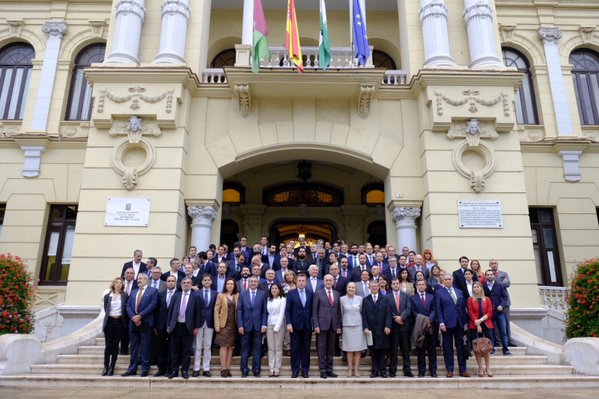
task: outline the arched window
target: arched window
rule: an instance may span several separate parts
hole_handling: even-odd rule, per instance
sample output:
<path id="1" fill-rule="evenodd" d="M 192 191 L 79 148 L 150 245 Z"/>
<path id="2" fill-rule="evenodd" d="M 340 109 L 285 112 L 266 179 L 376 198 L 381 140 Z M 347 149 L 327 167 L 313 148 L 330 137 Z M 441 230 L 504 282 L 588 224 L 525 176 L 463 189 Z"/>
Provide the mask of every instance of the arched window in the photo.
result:
<path id="1" fill-rule="evenodd" d="M 379 50 L 373 50 L 372 56 L 373 58 L 373 66 L 377 68 L 383 68 L 391 70 L 397 70 L 396 64 L 391 56 L 384 52 Z"/>
<path id="2" fill-rule="evenodd" d="M 82 50 L 76 58 L 71 81 L 67 111 L 65 118 L 67 120 L 89 120 L 91 116 L 92 106 L 92 90 L 84 74 L 84 69 L 90 67 L 92 63 L 100 63 L 104 61 L 105 47 L 105 43 L 99 43 L 88 46 Z"/>
<path id="3" fill-rule="evenodd" d="M 373 183 L 367 185 L 362 188 L 362 204 L 364 205 L 371 206 L 384 205 L 385 202 L 384 185 L 380 183 Z"/>
<path id="4" fill-rule="evenodd" d="M 234 66 L 236 59 L 236 51 L 233 47 L 232 49 L 227 49 L 221 52 L 214 57 L 211 64 L 210 68 L 222 68 L 226 66 Z"/>
<path id="5" fill-rule="evenodd" d="M 235 205 L 239 205 L 245 203 L 245 188 L 240 184 L 233 182 L 224 182 L 223 187 L 223 203 L 228 204 Z"/>
<path id="6" fill-rule="evenodd" d="M 538 124 L 538 119 L 535 100 L 534 88 L 529 64 L 526 58 L 519 52 L 510 48 L 503 48 L 503 52 L 504 64 L 508 67 L 515 67 L 524 74 L 522 85 L 518 90 L 515 97 L 517 122 L 520 124 L 527 124 L 534 125 Z"/>
<path id="7" fill-rule="evenodd" d="M 23 118 L 23 114 L 27 98 L 32 69 L 32 60 L 35 56 L 35 51 L 31 45 L 24 43 L 17 43 L 6 46 L 0 51 L 0 119 L 9 120 L 19 120 Z"/>
<path id="8" fill-rule="evenodd" d="M 573 76 L 576 96 L 581 123 L 584 125 L 599 125 L 599 55 L 591 50 L 582 49 L 573 51 L 570 56 L 570 63 L 573 64 Z"/>

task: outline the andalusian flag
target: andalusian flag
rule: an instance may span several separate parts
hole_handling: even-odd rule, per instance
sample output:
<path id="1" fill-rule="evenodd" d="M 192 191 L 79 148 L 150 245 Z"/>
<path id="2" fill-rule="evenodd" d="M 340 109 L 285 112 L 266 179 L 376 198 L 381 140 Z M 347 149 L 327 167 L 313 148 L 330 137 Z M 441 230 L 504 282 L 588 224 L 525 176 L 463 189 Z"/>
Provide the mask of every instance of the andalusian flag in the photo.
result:
<path id="1" fill-rule="evenodd" d="M 271 56 L 266 36 L 269 34 L 268 29 L 262 5 L 261 0 L 254 0 L 253 31 L 253 47 L 252 52 L 253 60 L 252 71 L 255 73 L 259 73 L 260 63 L 262 59 L 266 59 L 270 60 Z"/>
<path id="2" fill-rule="evenodd" d="M 319 52 L 319 64 L 322 69 L 326 69 L 330 65 L 332 56 L 331 55 L 330 41 L 327 20 L 327 16 L 326 9 L 325 0 L 320 0 L 320 29 Z"/>
<path id="3" fill-rule="evenodd" d="M 288 52 L 290 61 L 294 63 L 298 67 L 299 72 L 303 72 L 303 63 L 298 29 L 295 6 L 295 0 L 288 0 L 288 4 L 286 28 L 286 39 L 285 46 Z"/>

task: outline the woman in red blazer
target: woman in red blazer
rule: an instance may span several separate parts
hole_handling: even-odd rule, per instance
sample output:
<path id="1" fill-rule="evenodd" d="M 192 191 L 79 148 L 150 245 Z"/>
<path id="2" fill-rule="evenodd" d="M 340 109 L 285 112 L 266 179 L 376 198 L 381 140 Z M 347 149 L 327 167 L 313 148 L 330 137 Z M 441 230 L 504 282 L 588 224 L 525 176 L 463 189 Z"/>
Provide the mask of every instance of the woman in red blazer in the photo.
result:
<path id="1" fill-rule="evenodd" d="M 494 330 L 494 326 L 492 321 L 493 315 L 493 305 L 491 300 L 484 295 L 484 291 L 482 285 L 479 281 L 475 281 L 472 288 L 474 296 L 468 298 L 467 306 L 469 321 L 469 327 L 470 337 L 472 341 L 482 335 L 493 342 L 491 334 Z M 491 378 L 493 375 L 490 368 L 490 352 L 484 354 L 486 368 L 483 372 L 482 359 L 483 355 L 475 353 L 476 360 L 479 368 L 478 375 L 482 378 L 485 374 Z"/>

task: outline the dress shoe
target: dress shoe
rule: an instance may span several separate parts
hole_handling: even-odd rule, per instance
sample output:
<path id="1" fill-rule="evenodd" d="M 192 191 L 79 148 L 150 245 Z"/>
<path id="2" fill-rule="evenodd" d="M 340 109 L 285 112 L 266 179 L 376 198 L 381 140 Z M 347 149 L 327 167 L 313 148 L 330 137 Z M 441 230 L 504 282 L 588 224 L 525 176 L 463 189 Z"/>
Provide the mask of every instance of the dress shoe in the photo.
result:
<path id="1" fill-rule="evenodd" d="M 107 376 L 108 374 L 109 367 L 107 366 L 105 366 L 101 375 L 103 376 Z"/>
<path id="2" fill-rule="evenodd" d="M 142 377 L 148 377 L 149 375 L 149 371 L 142 371 L 140 375 Z"/>
<path id="3" fill-rule="evenodd" d="M 189 373 L 187 372 L 182 372 L 181 375 L 183 379 L 189 379 Z"/>
<path id="4" fill-rule="evenodd" d="M 291 376 L 291 378 L 298 378 L 299 376 L 300 375 L 296 372 L 293 372 Z"/>
<path id="5" fill-rule="evenodd" d="M 378 373 L 374 373 L 374 372 L 370 374 L 370 378 L 374 378 L 378 377 Z"/>
<path id="6" fill-rule="evenodd" d="M 163 370 L 161 370 L 159 369 L 154 375 L 154 377 L 159 377 L 167 375 L 165 374 L 167 373 Z"/>
<path id="7" fill-rule="evenodd" d="M 327 377 L 327 373 L 325 372 L 321 372 L 320 375 L 321 378 L 326 379 Z"/>
<path id="8" fill-rule="evenodd" d="M 253 373 L 254 377 L 258 378 L 262 376 L 261 375 L 260 372 L 255 372 Z"/>
<path id="9" fill-rule="evenodd" d="M 114 366 L 110 366 L 112 367 L 109 367 L 107 374 L 107 376 L 113 376 L 114 374 Z"/>
<path id="10" fill-rule="evenodd" d="M 244 378 L 248 377 L 249 373 L 250 372 L 244 371 L 242 373 L 242 378 Z"/>
<path id="11" fill-rule="evenodd" d="M 307 372 L 303 373 L 302 372 L 302 377 L 305 378 L 309 378 L 309 373 Z"/>
<path id="12" fill-rule="evenodd" d="M 512 356 L 512 353 L 508 350 L 509 351 L 504 351 L 503 354 L 505 356 Z"/>
<path id="13" fill-rule="evenodd" d="M 226 372 L 227 372 L 226 377 L 232 377 L 232 375 L 230 369 L 227 369 Z"/>
<path id="14" fill-rule="evenodd" d="M 176 372 L 172 372 L 168 374 L 168 379 L 172 379 L 178 376 L 178 373 Z"/>
<path id="15" fill-rule="evenodd" d="M 136 374 L 136 372 L 126 371 L 125 373 L 121 374 L 122 377 L 135 376 Z"/>
<path id="16" fill-rule="evenodd" d="M 192 373 L 192 377 L 199 377 L 200 373 L 199 371 L 195 370 Z"/>
<path id="17" fill-rule="evenodd" d="M 404 376 L 406 377 L 413 378 L 414 376 L 414 374 L 410 371 L 406 372 L 404 372 Z"/>
<path id="18" fill-rule="evenodd" d="M 335 351 L 334 354 L 335 357 L 337 357 L 341 356 L 341 351 Z"/>
<path id="19" fill-rule="evenodd" d="M 395 378 L 396 377 L 396 373 L 389 373 L 389 377 L 391 378 Z"/>
<path id="20" fill-rule="evenodd" d="M 337 378 L 338 376 L 337 374 L 332 371 L 329 371 L 325 374 L 329 377 L 333 378 Z"/>
<path id="21" fill-rule="evenodd" d="M 470 376 L 470 374 L 466 371 L 467 372 L 462 372 L 458 374 L 462 377 L 469 378 Z"/>
<path id="22" fill-rule="evenodd" d="M 227 371 L 224 369 L 222 369 L 220 373 L 221 373 L 221 377 L 223 378 L 227 377 Z"/>
<path id="23" fill-rule="evenodd" d="M 119 354 L 122 355 L 127 355 L 129 354 L 127 350 L 122 350 L 124 351 L 120 351 Z"/>
<path id="24" fill-rule="evenodd" d="M 347 356 L 345 351 L 342 356 L 342 360 L 343 362 L 347 362 Z"/>
<path id="25" fill-rule="evenodd" d="M 419 373 L 418 376 L 420 378 L 425 377 L 425 373 Z"/>
<path id="26" fill-rule="evenodd" d="M 205 377 L 211 377 L 212 375 L 210 371 L 205 371 L 201 374 Z"/>
<path id="27" fill-rule="evenodd" d="M 447 378 L 452 378 L 453 376 L 453 372 L 447 372 Z"/>
<path id="28" fill-rule="evenodd" d="M 436 372 L 431 372 L 431 377 L 435 378 L 439 377 L 438 376 Z"/>
<path id="29" fill-rule="evenodd" d="M 383 378 L 388 378 L 388 376 L 386 372 L 382 372 L 381 374 L 380 372 L 380 377 Z"/>

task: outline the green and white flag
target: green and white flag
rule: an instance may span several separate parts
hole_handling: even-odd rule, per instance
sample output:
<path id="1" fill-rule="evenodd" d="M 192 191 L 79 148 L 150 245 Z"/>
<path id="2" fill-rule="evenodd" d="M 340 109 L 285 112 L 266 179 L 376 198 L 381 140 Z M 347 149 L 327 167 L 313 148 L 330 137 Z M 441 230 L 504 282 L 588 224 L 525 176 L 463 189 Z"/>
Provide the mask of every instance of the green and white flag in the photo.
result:
<path id="1" fill-rule="evenodd" d="M 320 0 L 320 28 L 319 51 L 319 64 L 322 69 L 328 68 L 331 62 L 331 51 L 329 33 L 327 19 L 325 0 Z"/>

